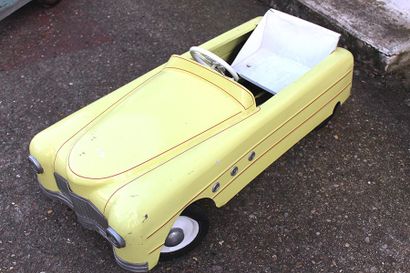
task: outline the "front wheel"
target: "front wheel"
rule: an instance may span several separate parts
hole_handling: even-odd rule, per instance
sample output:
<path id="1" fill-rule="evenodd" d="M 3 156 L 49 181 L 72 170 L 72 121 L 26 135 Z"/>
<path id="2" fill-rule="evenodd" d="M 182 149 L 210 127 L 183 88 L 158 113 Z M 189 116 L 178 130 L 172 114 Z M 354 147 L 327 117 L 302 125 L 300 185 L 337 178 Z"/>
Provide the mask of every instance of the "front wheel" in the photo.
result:
<path id="1" fill-rule="evenodd" d="M 164 245 L 161 250 L 161 260 L 166 260 L 178 257 L 183 255 L 191 250 L 195 247 L 202 241 L 205 236 L 207 232 L 209 227 L 209 223 L 208 219 L 206 215 L 200 207 L 196 205 L 191 205 L 181 213 L 181 214 L 177 219 L 171 229 L 167 237 Z"/>

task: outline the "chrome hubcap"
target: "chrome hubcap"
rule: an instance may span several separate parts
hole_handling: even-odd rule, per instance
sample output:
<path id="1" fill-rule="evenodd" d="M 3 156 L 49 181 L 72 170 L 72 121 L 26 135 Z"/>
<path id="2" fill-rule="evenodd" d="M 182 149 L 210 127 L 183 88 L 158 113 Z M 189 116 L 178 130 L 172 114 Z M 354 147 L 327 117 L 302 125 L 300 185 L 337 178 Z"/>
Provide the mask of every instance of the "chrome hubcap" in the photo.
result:
<path id="1" fill-rule="evenodd" d="M 179 216 L 175 222 L 166 240 L 164 245 L 161 250 L 161 253 L 169 253 L 177 251 L 187 246 L 193 242 L 199 233 L 199 223 L 195 220 L 189 217 L 185 216 Z"/>
<path id="2" fill-rule="evenodd" d="M 170 247 L 176 246 L 177 245 L 182 242 L 182 241 L 184 238 L 184 233 L 182 229 L 177 227 L 176 228 L 172 228 L 165 242 L 165 246 Z"/>

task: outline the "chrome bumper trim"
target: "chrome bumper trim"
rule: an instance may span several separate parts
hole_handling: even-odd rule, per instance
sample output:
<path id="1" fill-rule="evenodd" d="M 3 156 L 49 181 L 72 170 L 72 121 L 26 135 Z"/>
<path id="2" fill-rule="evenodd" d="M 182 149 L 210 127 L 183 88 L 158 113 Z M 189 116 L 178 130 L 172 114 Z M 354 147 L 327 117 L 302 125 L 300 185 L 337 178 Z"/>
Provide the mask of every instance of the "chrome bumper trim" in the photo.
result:
<path id="1" fill-rule="evenodd" d="M 148 264 L 147 262 L 143 263 L 130 263 L 123 260 L 116 255 L 115 250 L 114 252 L 114 256 L 117 263 L 120 267 L 126 270 L 133 272 L 147 272 L 149 271 Z M 40 183 L 38 183 L 41 190 L 46 196 L 50 198 L 55 200 L 60 201 L 74 210 L 74 208 L 73 204 L 70 199 L 61 193 L 48 190 Z M 98 229 L 97 231 L 106 239 L 112 243 L 107 237 L 107 234 L 102 232 L 102 229 Z M 78 218 L 78 219 L 81 224 L 81 218 Z M 124 244 L 125 246 L 125 241 Z"/>
<path id="2" fill-rule="evenodd" d="M 116 248 L 123 248 L 126 244 L 125 240 L 112 228 L 108 224 L 108 222 L 102 213 L 88 200 L 72 192 L 67 181 L 59 175 L 55 174 L 57 185 L 61 192 L 56 192 L 48 190 L 40 183 L 39 184 L 40 188 L 45 195 L 53 199 L 60 201 L 73 209 L 77 216 L 77 220 L 84 228 L 96 231 Z"/>
<path id="3" fill-rule="evenodd" d="M 63 195 L 73 203 L 73 209 L 76 214 L 78 221 L 86 228 L 91 230 L 95 230 L 99 232 L 103 235 L 108 227 L 108 222 L 104 216 L 95 206 L 95 205 L 88 200 L 74 193 L 71 189 L 69 184 L 67 180 L 59 174 L 55 173 L 54 175 L 55 177 L 56 183 L 62 195 Z"/>
<path id="4" fill-rule="evenodd" d="M 148 263 L 131 263 L 124 261 L 117 256 L 115 252 L 114 251 L 114 256 L 117 263 L 120 267 L 126 270 L 133 272 L 149 272 Z"/>
<path id="5" fill-rule="evenodd" d="M 39 186 L 43 194 L 44 194 L 48 197 L 54 200 L 59 201 L 63 203 L 72 209 L 73 209 L 73 205 L 71 201 L 59 192 L 57 192 L 51 191 L 47 189 L 40 183 L 38 183 Z"/>

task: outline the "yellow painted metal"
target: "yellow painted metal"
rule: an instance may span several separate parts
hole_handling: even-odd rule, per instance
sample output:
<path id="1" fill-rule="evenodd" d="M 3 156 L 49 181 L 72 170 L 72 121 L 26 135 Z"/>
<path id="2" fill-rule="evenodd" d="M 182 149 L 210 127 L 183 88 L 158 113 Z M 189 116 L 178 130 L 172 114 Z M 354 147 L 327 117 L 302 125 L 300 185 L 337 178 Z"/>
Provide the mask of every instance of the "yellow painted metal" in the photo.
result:
<path id="1" fill-rule="evenodd" d="M 157 74 L 132 91 L 127 98 L 98 121 L 94 122 L 78 141 L 74 144 L 70 152 L 68 165 L 71 171 L 78 176 L 94 179 L 100 179 L 113 177 L 128 171 L 136 172 L 138 168 L 146 168 L 147 164 L 154 166 L 180 153 L 219 131 L 236 120 L 241 113 L 254 107 L 254 100 L 251 93 L 232 81 L 226 79 L 204 67 L 186 59 L 174 55 L 162 70 Z M 216 108 L 218 111 L 209 111 Z"/>
<path id="2" fill-rule="evenodd" d="M 216 73 L 193 62 L 188 53 L 171 57 L 170 61 L 71 115 L 36 135 L 30 145 L 30 151 L 43 165 L 45 173 L 38 175 L 39 182 L 48 190 L 58 191 L 53 176 L 54 171 L 67 178 L 73 191 L 94 203 L 104 214 L 110 224 L 126 240 L 126 248 L 113 249 L 118 257 L 130 263 L 148 263 L 150 269 L 157 264 L 161 248 L 174 221 L 185 208 L 196 201 L 205 198 L 213 200 L 218 207 L 222 206 L 268 166 L 331 114 L 336 104 L 344 102 L 350 94 L 353 64 L 353 56 L 346 50 L 339 48 L 306 74 L 260 106 L 256 106 L 252 95 L 242 86 Z M 256 18 L 211 40 L 201 46 L 227 59 L 234 48 L 246 39 L 247 35 L 255 28 L 261 18 Z M 222 185 L 215 194 L 211 189 L 216 181 Z M 238 166 L 238 173 L 232 177 L 231 170 Z M 253 160 L 248 160 L 251 152 L 257 153 Z"/>

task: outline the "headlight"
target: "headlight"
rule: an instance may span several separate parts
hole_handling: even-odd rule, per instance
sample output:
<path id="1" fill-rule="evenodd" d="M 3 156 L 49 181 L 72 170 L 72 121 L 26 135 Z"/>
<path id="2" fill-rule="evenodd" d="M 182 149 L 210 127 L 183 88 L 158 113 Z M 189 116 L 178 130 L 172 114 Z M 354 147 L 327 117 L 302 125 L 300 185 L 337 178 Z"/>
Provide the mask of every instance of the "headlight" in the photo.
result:
<path id="1" fill-rule="evenodd" d="M 40 163 L 34 156 L 30 155 L 29 155 L 28 159 L 31 164 L 32 167 L 37 174 L 40 174 L 44 172 L 43 168 Z"/>

